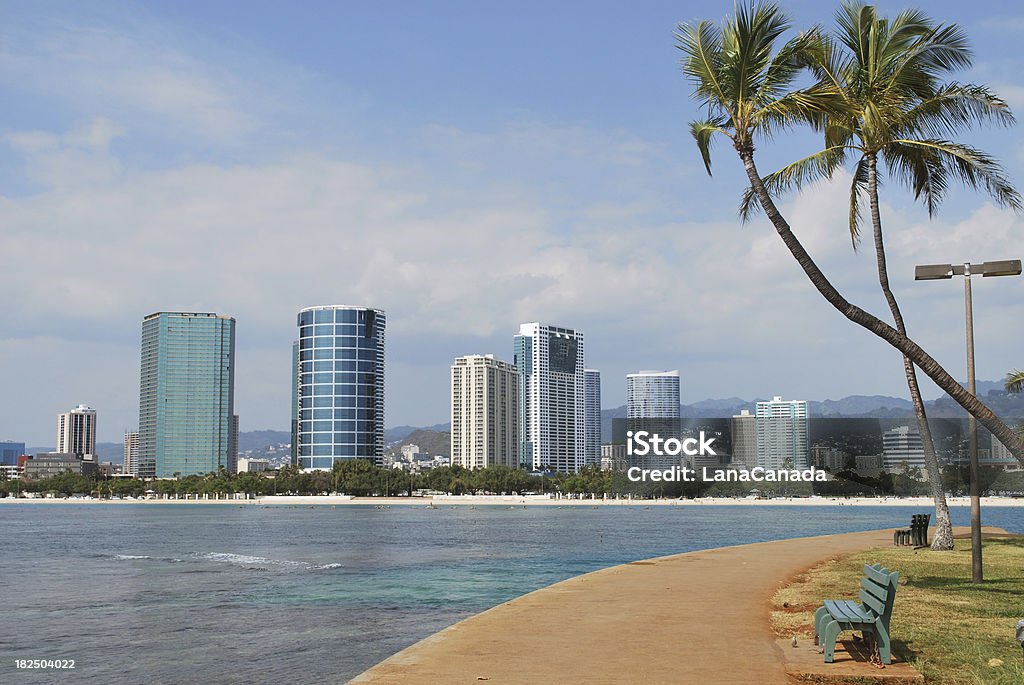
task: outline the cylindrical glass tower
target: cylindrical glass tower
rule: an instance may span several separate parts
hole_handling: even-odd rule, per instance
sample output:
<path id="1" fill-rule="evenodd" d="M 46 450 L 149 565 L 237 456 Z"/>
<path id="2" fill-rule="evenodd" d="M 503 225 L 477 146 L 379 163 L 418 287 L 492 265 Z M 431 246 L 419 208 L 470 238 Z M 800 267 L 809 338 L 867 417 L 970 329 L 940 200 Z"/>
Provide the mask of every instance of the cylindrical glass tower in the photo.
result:
<path id="1" fill-rule="evenodd" d="M 303 469 L 330 469 L 337 459 L 369 458 L 379 465 L 383 457 L 384 427 L 385 316 L 383 311 L 370 308 L 334 305 L 304 308 L 298 314 L 299 338 L 293 349 L 293 384 L 292 449 L 294 462 Z"/>

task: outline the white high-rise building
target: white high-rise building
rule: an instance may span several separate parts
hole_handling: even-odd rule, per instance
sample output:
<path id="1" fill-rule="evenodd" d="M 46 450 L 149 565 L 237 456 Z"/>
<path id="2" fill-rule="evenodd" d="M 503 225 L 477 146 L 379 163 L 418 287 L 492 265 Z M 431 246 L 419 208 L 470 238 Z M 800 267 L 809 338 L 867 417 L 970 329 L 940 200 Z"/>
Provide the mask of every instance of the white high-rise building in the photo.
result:
<path id="1" fill-rule="evenodd" d="M 917 429 L 909 426 L 899 426 L 883 433 L 882 437 L 883 443 L 882 468 L 889 472 L 900 472 L 905 462 L 910 468 L 918 467 L 922 472 L 922 476 L 926 477 L 924 448 L 920 434 Z"/>
<path id="2" fill-rule="evenodd" d="M 770 401 L 764 401 L 756 403 L 757 451 L 758 466 L 768 469 L 801 469 L 807 467 L 808 445 L 808 415 L 807 402 L 799 400 L 786 401 L 777 395 Z"/>
<path id="3" fill-rule="evenodd" d="M 457 464 L 469 469 L 485 468 L 498 465 L 518 468 L 520 464 L 519 454 L 518 379 L 515 366 L 489 355 L 470 355 L 456 358 L 451 367 L 451 459 L 453 465 Z"/>
<path id="4" fill-rule="evenodd" d="M 758 465 L 758 435 L 756 417 L 748 410 L 741 410 L 740 414 L 732 416 L 731 422 L 732 454 L 732 463 L 736 468 L 750 470 Z"/>
<path id="5" fill-rule="evenodd" d="M 593 369 L 584 369 L 585 401 L 585 466 L 600 466 L 601 458 L 601 445 L 602 439 L 601 428 L 601 380 L 600 371 Z"/>
<path id="6" fill-rule="evenodd" d="M 86 405 L 79 404 L 76 408 L 68 412 L 58 414 L 57 441 L 56 453 L 81 455 L 95 454 L 96 434 L 96 411 Z"/>
<path id="7" fill-rule="evenodd" d="M 637 373 L 627 375 L 627 419 L 680 419 L 680 378 L 678 370 L 664 371 L 641 370 Z"/>
<path id="8" fill-rule="evenodd" d="M 516 367 L 519 381 L 520 461 L 525 468 L 553 470 L 561 472 L 577 472 L 585 463 L 585 415 L 585 357 L 583 333 L 572 329 L 533 322 L 521 324 L 519 334 L 514 337 Z"/>
<path id="9" fill-rule="evenodd" d="M 138 431 L 125 431 L 124 435 L 123 452 L 123 461 L 122 472 L 126 474 L 138 475 L 139 437 Z"/>

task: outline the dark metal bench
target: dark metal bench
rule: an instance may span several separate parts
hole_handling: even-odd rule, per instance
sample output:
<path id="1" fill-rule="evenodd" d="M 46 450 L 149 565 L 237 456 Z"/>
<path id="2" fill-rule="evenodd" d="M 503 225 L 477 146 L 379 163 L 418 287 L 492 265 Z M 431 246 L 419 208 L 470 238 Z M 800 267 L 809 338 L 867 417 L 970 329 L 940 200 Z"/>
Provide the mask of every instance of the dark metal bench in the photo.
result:
<path id="1" fill-rule="evenodd" d="M 859 594 L 860 602 L 852 600 L 825 600 L 823 606 L 817 609 L 815 616 L 815 643 L 823 647 L 825 663 L 834 663 L 835 643 L 840 632 L 847 630 L 861 630 L 865 637 L 874 640 L 882 664 L 891 664 L 891 642 L 889 629 L 899 574 L 882 568 L 879 564 L 864 566 L 864 576 L 861 580 Z"/>
<path id="2" fill-rule="evenodd" d="M 929 546 L 928 533 L 930 514 L 916 514 L 912 516 L 910 528 L 906 529 L 899 529 L 893 532 L 893 539 L 894 545 L 911 545 L 917 547 L 925 547 Z"/>

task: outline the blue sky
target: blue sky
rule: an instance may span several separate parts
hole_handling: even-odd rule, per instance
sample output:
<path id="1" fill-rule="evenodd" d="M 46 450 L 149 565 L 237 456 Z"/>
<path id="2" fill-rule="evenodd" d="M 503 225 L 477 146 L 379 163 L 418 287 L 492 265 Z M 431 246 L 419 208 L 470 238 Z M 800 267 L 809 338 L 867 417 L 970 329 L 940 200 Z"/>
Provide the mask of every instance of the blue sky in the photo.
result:
<path id="1" fill-rule="evenodd" d="M 899 357 L 821 302 L 763 219 L 741 226 L 734 211 L 742 186 L 738 161 L 726 145 L 716 148 L 715 178 L 707 179 L 686 129 L 696 114 L 671 36 L 677 23 L 726 15 L 733 3 L 636 3 L 322 2 L 208 2 L 94 3 L 0 2 L 0 265 L 0 438 L 50 444 L 56 413 L 83 402 L 99 409 L 100 440 L 112 440 L 137 423 L 138 349 L 142 316 L 157 310 L 213 310 L 238 318 L 237 406 L 244 430 L 286 427 L 289 352 L 298 308 L 341 302 L 381 307 L 389 312 L 388 425 L 447 421 L 447 368 L 454 355 L 489 352 L 511 359 L 511 339 L 520 322 L 538 320 L 579 328 L 588 334 L 588 363 L 604 372 L 605 407 L 624 402 L 624 374 L 642 368 L 680 368 L 685 402 L 726 396 L 812 398 L 905 393 Z M 963 367 L 962 286 L 955 282 L 914 284 L 913 263 L 1021 257 L 1020 219 L 992 206 L 984 196 L 955 192 L 934 222 L 895 183 L 882 194 L 894 289 L 902 298 L 911 333 L 955 374 Z M 844 178 L 785 200 L 786 214 L 815 257 L 851 300 L 883 313 L 869 251 L 852 252 L 846 235 Z M 927 3 L 934 18 L 962 23 L 972 40 L 977 64 L 962 80 L 984 81 L 1024 112 L 1021 44 L 1024 16 L 1005 3 Z M 1023 279 L 995 279 L 975 284 L 979 378 L 997 378 L 1023 362 L 1019 344 Z M 1024 182 L 1020 128 L 974 132 L 965 138 L 997 154 L 1018 183 Z M 799 132 L 760 147 L 762 170 L 812 150 L 816 141 Z M 798 26 L 830 21 L 833 4 L 786 2 Z M 882 3 L 890 14 L 905 5 Z"/>

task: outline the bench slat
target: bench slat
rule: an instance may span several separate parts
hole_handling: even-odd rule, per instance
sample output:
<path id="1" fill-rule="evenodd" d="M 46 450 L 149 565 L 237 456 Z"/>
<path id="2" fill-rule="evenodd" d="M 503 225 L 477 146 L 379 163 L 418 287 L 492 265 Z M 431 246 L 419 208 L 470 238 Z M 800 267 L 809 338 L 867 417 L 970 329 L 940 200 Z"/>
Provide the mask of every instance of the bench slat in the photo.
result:
<path id="1" fill-rule="evenodd" d="M 885 602 L 881 601 L 867 592 L 861 589 L 859 596 L 864 605 L 875 612 L 879 616 L 883 615 L 885 608 Z"/>
<path id="2" fill-rule="evenodd" d="M 890 581 L 890 574 L 885 569 L 874 566 L 865 565 L 864 569 L 865 575 L 883 586 L 889 585 Z"/>
<path id="3" fill-rule="evenodd" d="M 884 586 L 881 585 L 868 578 L 861 578 L 861 588 L 882 602 L 886 601 L 890 590 L 888 585 Z"/>
<path id="4" fill-rule="evenodd" d="M 874 617 L 865 613 L 854 603 L 847 600 L 835 601 L 837 600 L 826 600 L 825 605 L 830 614 L 833 618 L 842 623 L 856 624 L 874 621 Z"/>

